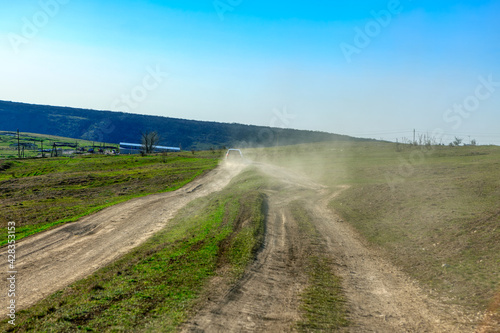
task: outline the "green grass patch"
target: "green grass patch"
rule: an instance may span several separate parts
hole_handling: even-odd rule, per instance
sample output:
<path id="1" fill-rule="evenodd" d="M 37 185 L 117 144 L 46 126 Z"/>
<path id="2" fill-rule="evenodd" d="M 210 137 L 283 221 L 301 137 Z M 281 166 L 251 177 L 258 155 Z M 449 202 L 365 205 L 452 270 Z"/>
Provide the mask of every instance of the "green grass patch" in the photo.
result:
<path id="1" fill-rule="evenodd" d="M 196 200 L 181 210 L 169 225 L 146 242 L 110 265 L 98 271 L 91 276 L 61 290 L 28 309 L 18 312 L 15 326 L 8 324 L 6 320 L 0 323 L 0 329 L 9 332 L 26 332 L 31 330 L 51 332 L 79 332 L 90 331 L 99 332 L 174 331 L 187 317 L 211 278 L 223 271 L 237 278 L 254 257 L 262 241 L 264 226 L 264 196 L 258 191 L 263 179 L 253 171 L 247 171 L 232 181 L 229 187 L 218 193 Z M 221 270 L 222 265 L 227 269 Z"/>
<path id="2" fill-rule="evenodd" d="M 209 156 L 194 157 L 176 153 L 166 156 L 88 156 L 76 158 L 57 158 L 0 162 L 0 206 L 2 213 L 0 217 L 0 246 L 5 245 L 7 232 L 6 227 L 8 221 L 16 222 L 17 240 L 63 223 L 72 222 L 80 218 L 115 204 L 134 198 L 150 194 L 176 190 L 203 173 L 217 166 L 218 160 Z"/>
<path id="3" fill-rule="evenodd" d="M 300 233 L 305 236 L 306 242 L 304 245 L 307 249 L 308 256 L 306 266 L 306 273 L 308 277 L 308 284 L 300 296 L 303 315 L 303 319 L 297 323 L 298 330 L 302 332 L 322 332 L 336 330 L 349 325 L 346 301 L 342 291 L 340 278 L 336 276 L 333 270 L 333 260 L 329 257 L 321 236 L 312 222 L 310 216 L 300 201 L 296 201 L 291 204 L 291 212 L 299 227 Z"/>
<path id="4" fill-rule="evenodd" d="M 103 143 L 77 139 L 67 138 L 63 137 L 31 133 L 25 133 L 21 132 L 19 136 L 21 147 L 21 155 L 27 158 L 31 158 L 41 156 L 41 152 L 37 151 L 40 149 L 51 149 L 54 142 L 63 142 L 73 144 L 77 143 L 79 147 L 89 147 L 95 144 L 97 146 Z M 18 140 L 17 135 L 12 136 L 4 134 L 13 132 L 0 131 L 0 158 L 17 158 L 19 152 L 17 146 Z M 50 156 L 51 152 L 44 152 L 45 156 Z M 61 147 L 65 149 L 75 149 L 68 147 Z M 112 145 L 118 148 L 118 144 L 111 144 Z M 23 152 L 22 145 L 26 145 Z M 43 146 L 40 141 L 43 140 Z M 109 146 L 110 144 L 103 144 Z"/>

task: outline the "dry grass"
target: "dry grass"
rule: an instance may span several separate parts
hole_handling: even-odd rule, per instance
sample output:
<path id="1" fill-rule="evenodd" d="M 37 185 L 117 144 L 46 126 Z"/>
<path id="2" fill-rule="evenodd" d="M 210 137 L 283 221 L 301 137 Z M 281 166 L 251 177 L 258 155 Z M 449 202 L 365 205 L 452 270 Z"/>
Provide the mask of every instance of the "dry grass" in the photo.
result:
<path id="1" fill-rule="evenodd" d="M 331 206 L 362 233 L 370 243 L 386 252 L 388 257 L 412 276 L 417 279 L 436 296 L 448 302 L 457 303 L 469 308 L 472 312 L 483 311 L 489 308 L 500 314 L 499 306 L 494 306 L 500 285 L 500 147 L 491 146 L 463 147 L 406 147 L 397 151 L 394 144 L 384 143 L 363 143 L 359 144 L 323 143 L 324 144 L 283 147 L 255 151 L 253 156 L 302 171 L 319 182 L 332 187 L 347 183 L 351 187 L 331 202 Z"/>
<path id="2" fill-rule="evenodd" d="M 307 254 L 305 266 L 305 270 L 308 280 L 307 285 L 300 296 L 302 315 L 304 318 L 297 323 L 297 329 L 301 332 L 321 332 L 337 330 L 343 327 L 347 327 L 349 324 L 346 301 L 342 290 L 340 278 L 334 272 L 334 258 L 328 255 L 324 241 L 322 237 L 316 229 L 313 223 L 310 215 L 305 208 L 304 202 L 296 201 L 290 204 L 292 216 L 297 223 L 302 237 L 300 241 L 303 249 Z"/>

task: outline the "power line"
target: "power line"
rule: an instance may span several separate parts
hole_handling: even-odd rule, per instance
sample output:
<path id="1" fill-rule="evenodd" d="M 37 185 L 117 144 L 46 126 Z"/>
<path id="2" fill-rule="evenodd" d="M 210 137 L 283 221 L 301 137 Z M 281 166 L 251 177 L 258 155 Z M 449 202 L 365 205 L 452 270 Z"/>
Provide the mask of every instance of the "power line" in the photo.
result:
<path id="1" fill-rule="evenodd" d="M 369 132 L 365 132 L 361 133 L 357 132 L 346 134 L 349 135 L 362 135 L 366 136 L 373 135 L 396 135 L 394 134 L 407 135 L 412 136 L 414 132 L 411 129 L 406 131 L 389 131 Z M 438 132 L 443 135 L 467 136 L 471 136 L 492 137 L 496 137 L 500 138 L 500 133 L 487 133 L 483 132 L 479 133 L 473 132 Z M 432 135 L 434 131 L 424 130 L 415 130 L 415 134 L 421 135 L 422 134 L 428 135 Z"/>

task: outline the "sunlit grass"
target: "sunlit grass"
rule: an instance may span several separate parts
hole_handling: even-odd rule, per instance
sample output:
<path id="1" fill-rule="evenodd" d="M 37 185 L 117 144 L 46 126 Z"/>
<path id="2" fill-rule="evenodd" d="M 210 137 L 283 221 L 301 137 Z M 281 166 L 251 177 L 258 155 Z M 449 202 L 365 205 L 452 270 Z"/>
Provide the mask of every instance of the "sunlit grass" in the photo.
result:
<path id="1" fill-rule="evenodd" d="M 200 158 L 175 154 L 168 156 L 98 156 L 75 158 L 62 158 L 8 161 L 9 168 L 0 172 L 0 205 L 2 212 L 0 216 L 0 246 L 6 243 L 6 226 L 8 221 L 16 222 L 17 232 L 15 236 L 19 239 L 50 228 L 61 223 L 73 222 L 79 218 L 115 204 L 134 198 L 150 194 L 176 190 L 203 173 L 217 166 L 218 161 L 215 157 Z"/>
<path id="2" fill-rule="evenodd" d="M 174 331 L 186 318 L 209 279 L 217 274 L 220 265 L 228 265 L 229 269 L 222 270 L 233 278 L 239 277 L 246 267 L 253 259 L 263 239 L 264 221 L 264 196 L 255 190 L 263 179 L 250 170 L 237 178 L 224 191 L 196 200 L 180 211 L 168 227 L 155 235 L 148 241 L 114 263 L 98 271 L 91 276 L 57 292 L 33 307 L 18 313 L 15 328 L 3 321 L 0 326 L 7 331 L 24 332 L 31 330 L 57 332 L 76 332 L 89 331 L 102 332 L 125 331 Z M 242 226 L 243 221 L 251 222 Z"/>

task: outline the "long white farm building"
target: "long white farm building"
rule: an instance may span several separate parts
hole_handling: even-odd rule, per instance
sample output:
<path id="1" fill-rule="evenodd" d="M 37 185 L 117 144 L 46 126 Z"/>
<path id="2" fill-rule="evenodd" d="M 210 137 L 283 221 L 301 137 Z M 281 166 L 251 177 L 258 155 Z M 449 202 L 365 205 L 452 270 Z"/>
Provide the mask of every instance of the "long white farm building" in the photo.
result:
<path id="1" fill-rule="evenodd" d="M 143 145 L 139 144 L 120 142 L 120 153 L 123 154 L 138 154 L 141 152 Z M 160 146 L 155 146 L 154 148 L 154 152 L 163 152 L 176 151 L 180 151 L 180 148 L 176 147 Z"/>

